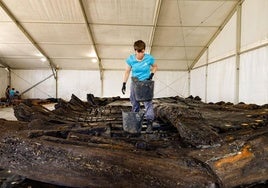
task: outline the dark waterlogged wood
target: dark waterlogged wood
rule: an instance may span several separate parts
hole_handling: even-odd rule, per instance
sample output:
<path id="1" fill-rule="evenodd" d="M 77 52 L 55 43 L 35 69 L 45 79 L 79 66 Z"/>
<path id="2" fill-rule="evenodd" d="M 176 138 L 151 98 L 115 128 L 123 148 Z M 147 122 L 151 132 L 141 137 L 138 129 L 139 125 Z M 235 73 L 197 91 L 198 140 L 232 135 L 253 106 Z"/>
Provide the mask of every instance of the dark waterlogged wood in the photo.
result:
<path id="1" fill-rule="evenodd" d="M 0 118 L 0 168 L 9 169 L 15 173 L 31 179 L 61 185 L 75 187 L 230 187 L 249 186 L 266 182 L 268 178 L 268 105 L 261 106 L 241 104 L 235 105 L 228 103 L 207 104 L 193 98 L 184 99 L 179 97 L 161 98 L 154 100 L 155 119 L 153 134 L 145 134 L 145 121 L 141 134 L 128 134 L 122 130 L 122 111 L 131 111 L 130 105 L 125 105 L 128 99 L 112 98 L 97 98 L 89 94 L 85 103 L 74 95 L 69 102 L 58 100 L 54 110 L 49 110 L 37 104 L 21 103 L 13 108 L 18 121 L 7 121 Z"/>

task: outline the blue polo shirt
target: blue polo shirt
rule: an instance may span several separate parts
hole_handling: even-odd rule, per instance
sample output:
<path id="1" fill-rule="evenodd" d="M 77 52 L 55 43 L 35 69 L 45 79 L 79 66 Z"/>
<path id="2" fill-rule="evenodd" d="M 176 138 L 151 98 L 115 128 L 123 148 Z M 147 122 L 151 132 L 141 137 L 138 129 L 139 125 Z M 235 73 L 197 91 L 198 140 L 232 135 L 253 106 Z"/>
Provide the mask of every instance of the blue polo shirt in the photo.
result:
<path id="1" fill-rule="evenodd" d="M 150 54 L 144 54 L 144 56 L 142 60 L 140 61 L 137 60 L 135 54 L 132 54 L 126 59 L 126 63 L 131 67 L 132 73 L 132 77 L 136 77 L 141 81 L 148 79 L 150 75 L 150 70 L 152 65 L 154 64 L 155 60 Z"/>
<path id="2" fill-rule="evenodd" d="M 15 90 L 10 89 L 12 90 L 9 91 L 9 95 L 12 97 L 14 97 L 15 93 Z"/>

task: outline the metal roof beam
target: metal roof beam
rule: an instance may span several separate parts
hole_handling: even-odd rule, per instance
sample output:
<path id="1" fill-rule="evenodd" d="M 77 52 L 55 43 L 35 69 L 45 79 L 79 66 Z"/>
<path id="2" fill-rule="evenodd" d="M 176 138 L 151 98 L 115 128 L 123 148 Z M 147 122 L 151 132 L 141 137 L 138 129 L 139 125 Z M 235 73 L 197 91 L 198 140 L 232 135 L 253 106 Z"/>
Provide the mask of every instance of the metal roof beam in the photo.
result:
<path id="1" fill-rule="evenodd" d="M 94 41 L 93 33 L 90 27 L 89 28 L 89 24 L 86 13 L 82 0 L 79 0 L 79 2 L 83 16 L 84 19 L 86 23 L 86 27 L 88 32 L 88 35 L 91 40 L 93 44 L 93 48 L 95 52 L 99 67 L 100 73 L 100 77 L 102 81 L 103 79 L 103 66 L 100 58 L 99 57 L 98 52 L 96 46 L 95 39 Z"/>
<path id="2" fill-rule="evenodd" d="M 154 16 L 153 26 L 149 41 L 149 45 L 150 49 L 149 53 L 151 53 L 151 51 L 153 43 L 155 36 L 155 31 L 156 29 L 159 16 L 162 3 L 162 0 L 158 0 L 157 2 L 157 6 Z"/>
<path id="3" fill-rule="evenodd" d="M 227 17 L 223 22 L 216 32 L 214 34 L 209 41 L 202 50 L 199 54 L 195 59 L 191 65 L 190 64 L 189 70 L 193 69 L 194 66 L 205 52 L 213 41 L 214 41 L 216 37 L 217 37 L 224 27 L 228 22 L 234 14 L 239 6 L 240 5 L 245 1 L 243 0 L 239 0 L 235 6 L 231 11 Z"/>
<path id="4" fill-rule="evenodd" d="M 37 43 L 33 38 L 27 31 L 20 23 L 13 14 L 2 1 L 0 1 L 0 5 L 1 7 L 12 20 L 16 25 L 30 41 L 44 57 L 48 62 L 50 66 L 55 79 L 56 79 L 56 73 L 55 75 L 56 69 L 56 67 L 48 56 L 44 51 Z"/>
<path id="5" fill-rule="evenodd" d="M 3 61 L 0 57 L 0 63 L 3 67 L 1 68 L 6 68 L 10 69 L 10 66 L 8 65 L 4 62 Z"/>

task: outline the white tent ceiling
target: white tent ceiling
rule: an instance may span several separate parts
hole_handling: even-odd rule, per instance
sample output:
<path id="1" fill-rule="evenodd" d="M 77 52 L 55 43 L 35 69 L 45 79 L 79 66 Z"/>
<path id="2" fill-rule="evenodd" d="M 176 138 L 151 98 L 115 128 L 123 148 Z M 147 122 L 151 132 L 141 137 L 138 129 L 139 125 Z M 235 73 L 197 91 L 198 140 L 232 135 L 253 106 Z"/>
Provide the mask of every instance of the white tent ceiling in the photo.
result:
<path id="1" fill-rule="evenodd" d="M 59 69 L 114 70 L 123 70 L 125 66 L 125 60 L 129 54 L 133 52 L 133 42 L 139 39 L 145 40 L 147 47 L 147 52 L 151 53 L 156 59 L 160 70 L 189 70 L 200 56 L 202 52 L 222 28 L 233 12 L 240 0 L 0 0 L 0 63 L 5 67 L 16 69 L 41 69 L 51 67 Z M 98 62 L 93 63 L 94 59 Z"/>

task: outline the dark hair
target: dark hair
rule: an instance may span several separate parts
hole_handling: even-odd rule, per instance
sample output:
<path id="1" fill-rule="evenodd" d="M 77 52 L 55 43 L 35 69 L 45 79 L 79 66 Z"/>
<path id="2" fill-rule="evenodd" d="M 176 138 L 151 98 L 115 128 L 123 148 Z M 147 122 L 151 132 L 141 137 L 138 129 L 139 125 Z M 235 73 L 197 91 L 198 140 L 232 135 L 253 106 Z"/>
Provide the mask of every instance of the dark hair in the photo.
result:
<path id="1" fill-rule="evenodd" d="M 137 50 L 138 52 L 142 52 L 140 51 L 145 50 L 146 44 L 141 40 L 139 40 L 135 42 L 134 45 L 134 50 Z"/>

